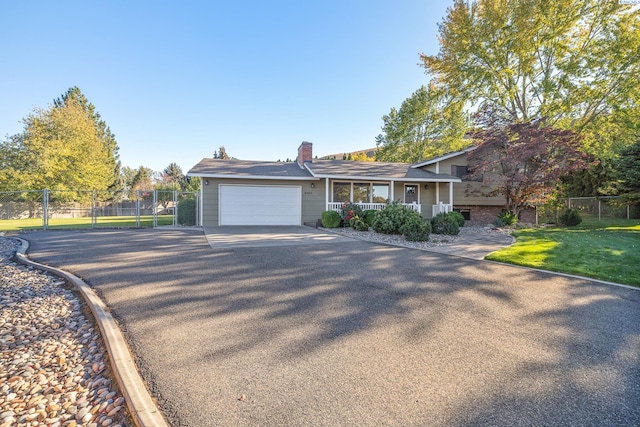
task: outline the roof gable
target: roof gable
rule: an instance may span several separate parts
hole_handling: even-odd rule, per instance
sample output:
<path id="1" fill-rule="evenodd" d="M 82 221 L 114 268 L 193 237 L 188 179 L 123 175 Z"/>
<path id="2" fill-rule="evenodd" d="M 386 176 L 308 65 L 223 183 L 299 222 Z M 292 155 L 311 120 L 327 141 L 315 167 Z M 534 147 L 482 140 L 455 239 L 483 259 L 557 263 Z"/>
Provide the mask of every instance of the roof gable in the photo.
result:
<path id="1" fill-rule="evenodd" d="M 456 152 L 449 153 L 423 161 L 416 163 L 411 166 L 413 168 L 420 168 L 442 161 L 455 157 L 469 153 L 471 151 L 475 150 L 478 146 L 471 146 L 467 148 Z"/>

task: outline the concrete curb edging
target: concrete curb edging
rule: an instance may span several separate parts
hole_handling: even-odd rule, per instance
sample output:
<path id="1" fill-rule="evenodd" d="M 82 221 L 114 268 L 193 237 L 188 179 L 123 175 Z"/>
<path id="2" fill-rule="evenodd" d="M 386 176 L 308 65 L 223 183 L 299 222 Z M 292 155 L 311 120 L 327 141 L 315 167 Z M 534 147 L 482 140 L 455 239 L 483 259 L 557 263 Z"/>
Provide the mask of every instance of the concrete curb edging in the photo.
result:
<path id="1" fill-rule="evenodd" d="M 168 426 L 161 413 L 149 393 L 139 373 L 130 353 L 123 335 L 113 317 L 104 303 L 92 289 L 86 283 L 76 276 L 59 269 L 34 262 L 27 257 L 26 252 L 29 246 L 28 242 L 19 238 L 15 239 L 21 242 L 21 246 L 16 252 L 16 257 L 20 262 L 52 273 L 71 282 L 81 294 L 90 308 L 101 331 L 103 340 L 107 349 L 115 378 L 122 393 L 134 422 L 137 427 Z"/>

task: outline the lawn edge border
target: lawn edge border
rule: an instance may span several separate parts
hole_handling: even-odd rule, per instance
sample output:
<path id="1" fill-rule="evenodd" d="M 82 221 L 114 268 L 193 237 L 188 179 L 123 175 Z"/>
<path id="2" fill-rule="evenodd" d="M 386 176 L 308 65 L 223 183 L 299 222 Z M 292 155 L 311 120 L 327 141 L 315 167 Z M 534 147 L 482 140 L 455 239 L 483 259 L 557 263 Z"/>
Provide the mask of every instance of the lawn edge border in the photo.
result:
<path id="1" fill-rule="evenodd" d="M 576 279 L 580 279 L 589 281 L 605 285 L 614 286 L 633 290 L 640 291 L 640 287 L 613 282 L 611 282 L 599 279 L 583 276 L 543 269 L 515 264 L 485 259 L 482 260 L 489 263 L 493 263 L 498 265 L 515 267 L 545 273 Z"/>
<path id="2" fill-rule="evenodd" d="M 138 371 L 123 335 L 105 303 L 101 300 L 93 289 L 80 278 L 63 270 L 36 262 L 28 258 L 26 254 L 30 242 L 20 238 L 12 237 L 20 242 L 21 246 L 16 252 L 16 257 L 20 263 L 32 266 L 52 273 L 70 282 L 81 294 L 93 314 L 94 318 L 100 329 L 102 337 L 108 352 L 111 365 L 116 381 L 122 393 L 134 422 L 137 427 L 168 426 L 165 420 L 150 394 Z"/>

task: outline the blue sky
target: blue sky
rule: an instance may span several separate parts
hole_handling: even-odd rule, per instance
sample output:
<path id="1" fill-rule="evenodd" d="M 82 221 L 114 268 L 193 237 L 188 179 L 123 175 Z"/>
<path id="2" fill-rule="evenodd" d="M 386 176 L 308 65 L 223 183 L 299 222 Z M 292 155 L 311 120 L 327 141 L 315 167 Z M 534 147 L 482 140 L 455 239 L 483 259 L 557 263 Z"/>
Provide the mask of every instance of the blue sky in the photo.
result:
<path id="1" fill-rule="evenodd" d="M 314 155 L 325 155 L 374 147 L 382 122 L 381 117 L 430 79 L 418 65 L 420 53 L 438 53 L 437 26 L 452 1 L 272 1 L 264 2 L 235 0 L 222 2 L 64 1 L 9 1 L 0 3 L 0 54 L 0 138 L 23 130 L 20 121 L 37 107 L 45 107 L 72 86 L 78 86 L 96 108 L 116 136 L 123 166 L 137 167 L 143 165 L 158 171 L 175 161 L 186 172 L 202 158 L 211 156 L 222 144 L 230 155 L 245 160 L 273 160 L 293 158 L 301 141 L 314 142 Z"/>

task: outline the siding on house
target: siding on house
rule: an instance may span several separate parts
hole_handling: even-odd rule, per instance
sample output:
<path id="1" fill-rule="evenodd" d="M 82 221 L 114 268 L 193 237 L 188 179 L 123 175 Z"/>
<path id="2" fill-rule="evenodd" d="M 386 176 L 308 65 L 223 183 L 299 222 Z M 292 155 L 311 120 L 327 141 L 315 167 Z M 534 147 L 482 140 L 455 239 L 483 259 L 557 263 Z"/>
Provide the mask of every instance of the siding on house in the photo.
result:
<path id="1" fill-rule="evenodd" d="M 473 192 L 480 189 L 482 183 L 476 182 L 466 182 L 458 183 L 454 183 L 454 195 L 455 205 L 465 205 L 488 206 L 498 206 L 503 207 L 506 203 L 506 199 L 502 196 L 489 197 Z"/>
<path id="2" fill-rule="evenodd" d="M 504 206 L 506 201 L 503 196 L 489 197 L 482 195 L 476 192 L 481 189 L 483 183 L 472 181 L 464 180 L 460 183 L 454 183 L 454 206 L 465 206 L 469 205 L 480 206 Z M 439 167 L 438 173 L 452 174 L 452 167 L 457 166 L 468 166 L 468 154 L 464 153 L 460 155 L 437 162 L 439 166 L 435 163 L 422 167 L 435 173 Z M 444 203 L 450 203 L 449 196 L 448 184 L 440 183 L 440 200 Z M 435 202 L 435 193 L 434 195 L 434 204 Z"/>
<path id="3" fill-rule="evenodd" d="M 306 180 L 302 181 L 292 180 L 283 181 L 273 180 L 239 179 L 204 178 L 201 184 L 203 195 L 203 213 L 202 218 L 203 226 L 208 227 L 219 226 L 219 184 L 244 185 L 256 185 L 275 186 L 279 185 L 294 186 L 300 186 L 302 190 L 302 224 L 306 222 L 311 222 L 315 223 L 320 217 L 320 213 L 325 209 L 325 198 L 324 181 L 311 181 Z M 311 188 L 311 182 L 313 182 L 315 188 Z M 209 182 L 206 186 L 204 183 L 205 180 Z"/>

